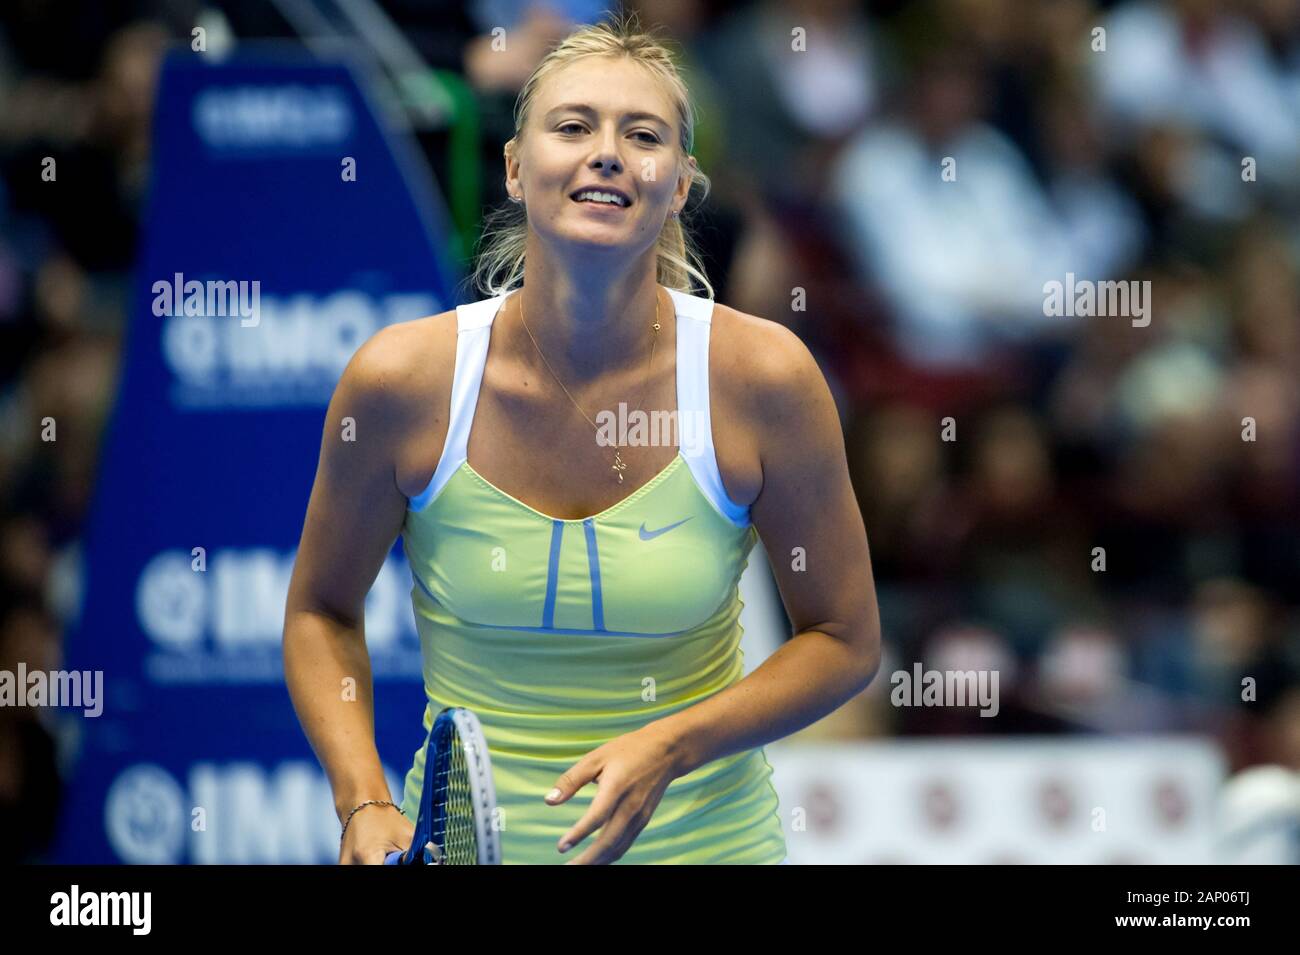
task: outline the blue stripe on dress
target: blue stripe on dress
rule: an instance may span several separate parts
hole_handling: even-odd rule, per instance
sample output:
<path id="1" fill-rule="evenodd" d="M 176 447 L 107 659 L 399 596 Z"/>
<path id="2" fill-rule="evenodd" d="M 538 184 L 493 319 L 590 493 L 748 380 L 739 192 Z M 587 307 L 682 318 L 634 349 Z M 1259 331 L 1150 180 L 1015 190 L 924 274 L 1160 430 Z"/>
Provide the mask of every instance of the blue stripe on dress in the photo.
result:
<path id="1" fill-rule="evenodd" d="M 588 518 L 583 521 L 587 547 L 591 585 L 593 630 L 600 631 L 605 630 L 603 616 L 603 599 L 600 576 L 599 557 L 595 533 L 594 518 Z"/>
<path id="2" fill-rule="evenodd" d="M 553 628 L 554 620 L 559 561 L 564 525 L 564 521 L 554 520 L 549 558 L 546 597 L 544 606 L 542 628 L 547 629 Z"/>

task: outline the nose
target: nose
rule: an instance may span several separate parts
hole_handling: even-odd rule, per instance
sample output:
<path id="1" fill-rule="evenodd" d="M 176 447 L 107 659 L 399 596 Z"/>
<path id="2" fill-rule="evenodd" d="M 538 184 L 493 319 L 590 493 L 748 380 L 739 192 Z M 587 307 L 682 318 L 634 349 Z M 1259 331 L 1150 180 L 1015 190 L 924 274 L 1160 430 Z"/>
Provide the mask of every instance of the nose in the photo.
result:
<path id="1" fill-rule="evenodd" d="M 606 129 L 603 135 L 599 137 L 596 148 L 589 162 L 590 168 L 606 170 L 610 172 L 617 173 L 623 171 L 623 164 L 618 152 L 618 136 L 616 130 Z"/>

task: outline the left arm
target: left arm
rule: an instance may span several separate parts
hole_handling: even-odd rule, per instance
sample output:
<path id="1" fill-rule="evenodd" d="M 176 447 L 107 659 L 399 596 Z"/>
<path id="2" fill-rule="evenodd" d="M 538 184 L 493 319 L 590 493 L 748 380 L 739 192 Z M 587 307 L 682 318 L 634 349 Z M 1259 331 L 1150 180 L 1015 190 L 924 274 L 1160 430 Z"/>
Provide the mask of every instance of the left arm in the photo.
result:
<path id="1" fill-rule="evenodd" d="M 582 819 L 560 841 L 572 846 L 603 825 L 599 839 L 570 864 L 605 863 L 620 858 L 643 828 L 672 780 L 714 760 L 782 738 L 826 716 L 868 687 L 880 664 L 880 622 L 864 525 L 849 477 L 842 431 L 831 393 L 811 354 L 796 336 L 780 325 L 763 321 L 753 332 L 762 338 L 749 350 L 743 371 L 759 440 L 763 484 L 751 507 L 751 518 L 764 544 L 795 635 L 752 673 L 711 697 L 595 749 L 559 778 L 554 806 L 593 780 L 600 780 L 599 793 Z"/>
<path id="2" fill-rule="evenodd" d="M 830 391 L 810 352 L 794 334 L 776 324 L 764 328 L 770 341 L 763 343 L 753 393 L 761 432 L 762 488 L 750 511 L 766 551 L 795 634 L 752 673 L 711 698 L 650 724 L 669 734 L 679 776 L 724 756 L 758 747 L 796 732 L 834 711 L 866 688 L 878 670 L 881 651 L 880 623 L 865 529 L 849 475 L 841 426 Z"/>

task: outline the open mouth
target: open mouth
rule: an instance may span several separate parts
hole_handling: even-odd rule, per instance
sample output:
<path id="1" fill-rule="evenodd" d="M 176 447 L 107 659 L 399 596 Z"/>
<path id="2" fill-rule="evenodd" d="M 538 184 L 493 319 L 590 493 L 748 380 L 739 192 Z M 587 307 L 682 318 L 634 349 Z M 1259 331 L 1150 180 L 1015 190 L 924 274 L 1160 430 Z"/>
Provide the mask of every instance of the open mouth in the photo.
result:
<path id="1" fill-rule="evenodd" d="M 632 203 L 630 197 L 618 190 L 614 189 L 604 188 L 600 189 L 581 189 L 570 195 L 571 199 L 576 202 L 600 207 L 615 208 L 628 208 Z"/>

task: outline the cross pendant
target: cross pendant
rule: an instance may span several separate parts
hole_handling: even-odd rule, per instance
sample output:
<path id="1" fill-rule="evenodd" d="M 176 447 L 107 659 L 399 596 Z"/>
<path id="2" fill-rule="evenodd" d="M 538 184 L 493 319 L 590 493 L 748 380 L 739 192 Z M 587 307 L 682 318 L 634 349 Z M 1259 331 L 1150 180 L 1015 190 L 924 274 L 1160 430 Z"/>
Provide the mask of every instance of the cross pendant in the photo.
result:
<path id="1" fill-rule="evenodd" d="M 622 471 L 626 469 L 626 465 L 622 460 L 619 452 L 616 448 L 615 460 L 611 467 L 616 473 L 619 481 L 621 484 L 623 480 Z"/>

